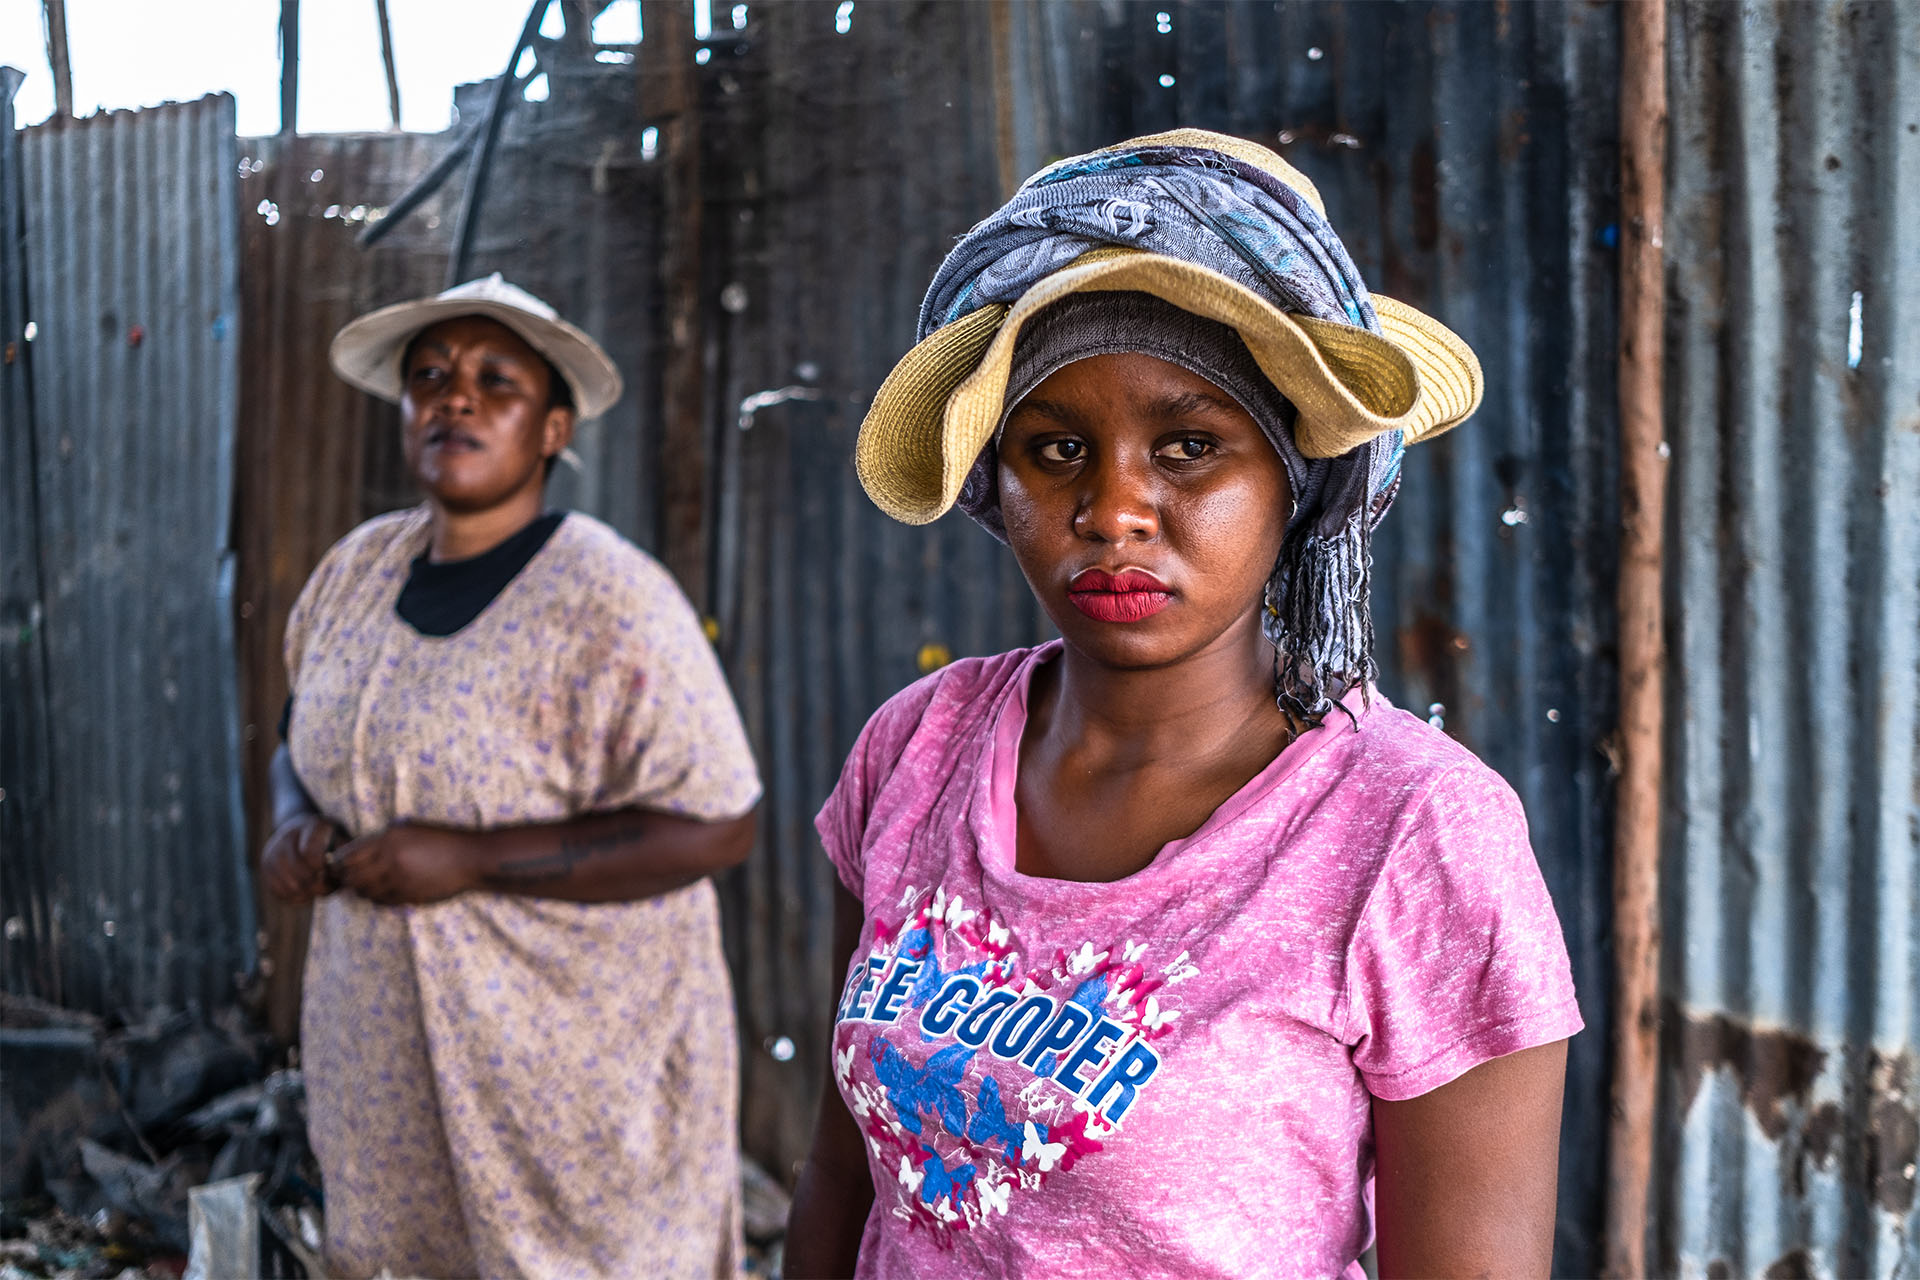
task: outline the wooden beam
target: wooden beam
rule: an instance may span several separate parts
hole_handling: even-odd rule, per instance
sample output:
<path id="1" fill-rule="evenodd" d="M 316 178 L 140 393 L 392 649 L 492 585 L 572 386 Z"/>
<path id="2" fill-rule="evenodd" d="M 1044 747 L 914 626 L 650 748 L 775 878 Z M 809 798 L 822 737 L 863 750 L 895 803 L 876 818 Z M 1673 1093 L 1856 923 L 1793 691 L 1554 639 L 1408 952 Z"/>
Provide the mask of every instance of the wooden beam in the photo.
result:
<path id="1" fill-rule="evenodd" d="M 659 129 L 659 162 L 663 167 L 663 249 L 667 345 L 662 369 L 662 559 L 698 610 L 707 610 L 707 538 L 706 515 L 709 447 L 705 403 L 705 338 L 703 319 L 701 130 L 691 7 L 687 0 L 643 0 L 643 40 L 638 61 L 642 123 Z"/>
<path id="2" fill-rule="evenodd" d="M 65 4 L 65 0 L 42 0 L 45 44 L 55 92 L 55 115 L 62 117 L 72 117 L 74 103 Z"/>
<path id="3" fill-rule="evenodd" d="M 398 132 L 401 127 L 401 104 L 396 62 L 387 0 L 375 0 L 382 56 L 387 88 L 391 130 Z"/>
<path id="4" fill-rule="evenodd" d="M 1659 876 L 1664 694 L 1663 543 L 1669 448 L 1665 442 L 1663 386 L 1664 269 L 1663 216 L 1667 123 L 1665 0 L 1628 0 L 1618 8 L 1622 23 L 1619 397 L 1622 538 L 1619 577 L 1621 773 L 1616 786 L 1614 884 L 1615 1032 L 1608 1160 L 1605 1274 L 1618 1278 L 1650 1275 L 1647 1241 L 1653 1168 L 1659 1054 L 1661 929 Z"/>
<path id="5" fill-rule="evenodd" d="M 285 136 L 296 133 L 299 71 L 300 0 L 281 0 L 280 37 L 281 69 L 280 94 L 280 133 Z"/>

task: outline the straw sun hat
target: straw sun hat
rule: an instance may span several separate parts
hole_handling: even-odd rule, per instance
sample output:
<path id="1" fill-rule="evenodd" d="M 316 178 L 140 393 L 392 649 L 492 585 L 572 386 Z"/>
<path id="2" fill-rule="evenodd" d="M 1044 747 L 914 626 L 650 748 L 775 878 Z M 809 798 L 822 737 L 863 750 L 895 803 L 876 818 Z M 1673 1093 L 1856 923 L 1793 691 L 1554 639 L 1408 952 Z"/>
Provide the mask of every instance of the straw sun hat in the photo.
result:
<path id="1" fill-rule="evenodd" d="M 485 316 L 507 326 L 550 362 L 567 382 L 580 418 L 597 418 L 618 401 L 622 393 L 622 377 L 606 352 L 586 333 L 561 318 L 552 306 L 496 274 L 462 284 L 434 296 L 390 305 L 355 319 L 338 331 L 330 347 L 330 361 L 337 375 L 350 384 L 390 402 L 399 402 L 403 388 L 402 357 L 409 342 L 421 331 L 441 321 L 469 315 Z"/>
<path id="2" fill-rule="evenodd" d="M 953 507 L 973 462 L 998 430 L 1014 348 L 1024 323 L 1049 304 L 1077 292 L 1139 290 L 1235 329 L 1275 387 L 1299 410 L 1294 439 L 1307 458 L 1334 458 L 1396 428 L 1410 445 L 1432 438 L 1465 420 L 1479 406 L 1484 386 L 1479 362 L 1465 343 L 1445 326 L 1404 303 L 1375 294 L 1371 298 L 1383 333 L 1282 310 L 1267 298 L 1207 267 L 1161 254 L 1104 246 L 1037 281 L 1014 304 L 991 303 L 945 325 L 914 346 L 883 382 L 864 420 L 856 448 L 856 469 L 875 505 L 905 524 L 926 524 Z M 1325 215 L 1314 185 L 1276 154 L 1255 144 L 1195 129 L 1130 140 L 1108 150 L 1156 145 L 1210 148 L 1262 168 L 1290 186 Z"/>

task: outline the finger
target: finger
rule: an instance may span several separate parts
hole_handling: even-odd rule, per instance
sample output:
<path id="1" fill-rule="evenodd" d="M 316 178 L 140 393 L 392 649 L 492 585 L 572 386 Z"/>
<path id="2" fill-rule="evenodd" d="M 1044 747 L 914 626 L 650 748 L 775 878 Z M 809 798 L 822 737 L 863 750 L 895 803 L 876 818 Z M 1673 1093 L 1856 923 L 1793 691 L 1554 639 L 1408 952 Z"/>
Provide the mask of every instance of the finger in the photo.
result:
<path id="1" fill-rule="evenodd" d="M 382 848 L 381 840 L 383 832 L 362 837 L 337 847 L 331 855 L 331 861 L 344 870 L 351 866 L 367 864 L 378 858 Z"/>
<path id="2" fill-rule="evenodd" d="M 344 885 L 363 895 L 382 886 L 388 877 L 388 863 L 383 851 L 376 846 L 356 852 L 351 860 L 340 860 L 334 864 L 339 878 Z"/>

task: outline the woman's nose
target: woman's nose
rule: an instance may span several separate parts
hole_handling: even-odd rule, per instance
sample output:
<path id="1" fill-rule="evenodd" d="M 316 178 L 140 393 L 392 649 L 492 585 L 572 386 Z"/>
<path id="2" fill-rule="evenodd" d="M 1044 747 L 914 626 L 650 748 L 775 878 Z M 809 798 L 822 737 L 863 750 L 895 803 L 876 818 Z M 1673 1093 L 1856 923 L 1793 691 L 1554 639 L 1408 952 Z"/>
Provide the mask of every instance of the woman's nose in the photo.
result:
<path id="1" fill-rule="evenodd" d="M 439 395 L 440 404 L 450 411 L 464 413 L 471 412 L 476 399 L 474 381 L 470 376 L 456 371 L 448 378 Z"/>
<path id="2" fill-rule="evenodd" d="M 1074 531 L 1083 538 L 1116 543 L 1131 540 L 1151 540 L 1159 535 L 1157 504 L 1151 468 L 1116 459 L 1098 462 L 1084 472 L 1085 482 L 1074 518 Z"/>

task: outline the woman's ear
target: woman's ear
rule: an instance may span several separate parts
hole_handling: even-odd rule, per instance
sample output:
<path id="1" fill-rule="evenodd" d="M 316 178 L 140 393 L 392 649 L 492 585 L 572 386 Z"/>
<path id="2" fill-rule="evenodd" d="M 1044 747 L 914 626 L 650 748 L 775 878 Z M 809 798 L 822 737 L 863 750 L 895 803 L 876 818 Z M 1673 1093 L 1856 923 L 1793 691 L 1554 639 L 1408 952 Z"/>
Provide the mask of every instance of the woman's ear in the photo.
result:
<path id="1" fill-rule="evenodd" d="M 542 455 L 548 458 L 555 458 L 571 444 L 575 423 L 575 410 L 565 407 L 554 407 L 547 411 L 543 427 Z"/>

